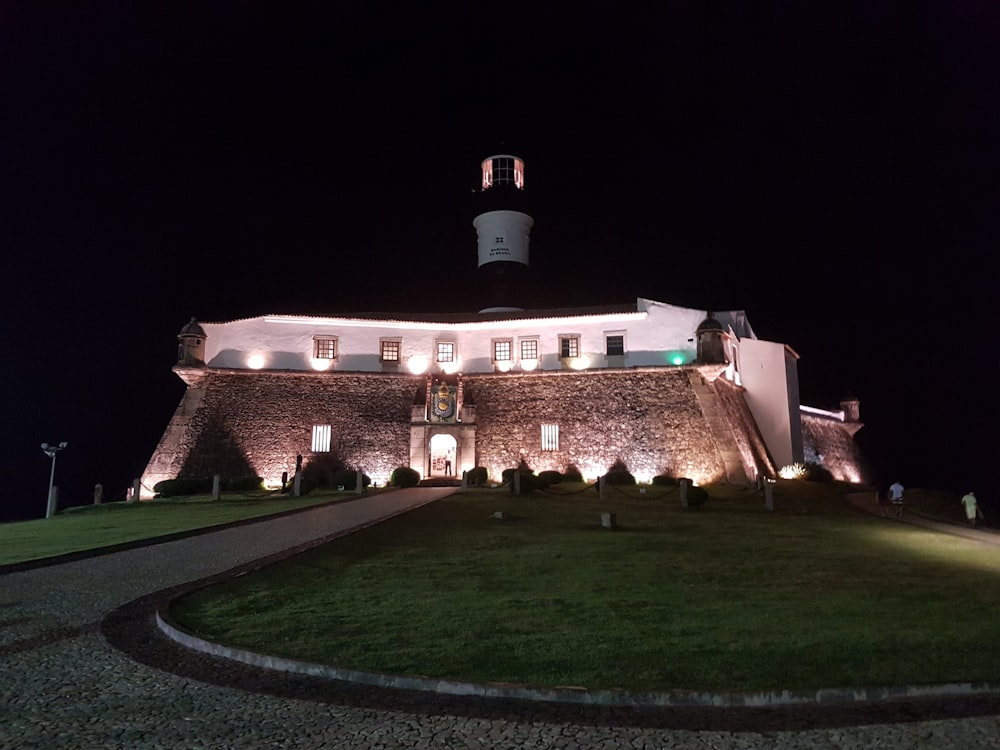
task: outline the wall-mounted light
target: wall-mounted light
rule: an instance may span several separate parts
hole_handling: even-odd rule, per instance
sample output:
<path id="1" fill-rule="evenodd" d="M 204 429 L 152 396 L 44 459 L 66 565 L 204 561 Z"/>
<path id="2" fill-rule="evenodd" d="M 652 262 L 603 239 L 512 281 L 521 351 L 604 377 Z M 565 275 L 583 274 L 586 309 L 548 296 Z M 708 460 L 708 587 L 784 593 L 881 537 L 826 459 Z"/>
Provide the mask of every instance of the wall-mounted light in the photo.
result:
<path id="1" fill-rule="evenodd" d="M 246 361 L 247 367 L 254 370 L 259 370 L 263 368 L 265 364 L 265 359 L 264 354 L 256 353 L 249 356 Z"/>
<path id="2" fill-rule="evenodd" d="M 311 358 L 311 365 L 313 370 L 322 372 L 328 370 L 331 366 L 334 360 L 327 358 Z M 253 369 L 259 369 L 258 367 Z"/>
<path id="3" fill-rule="evenodd" d="M 407 363 L 407 367 L 410 372 L 415 375 L 422 374 L 427 370 L 429 363 L 428 357 L 421 355 L 415 355 L 410 357 Z"/>

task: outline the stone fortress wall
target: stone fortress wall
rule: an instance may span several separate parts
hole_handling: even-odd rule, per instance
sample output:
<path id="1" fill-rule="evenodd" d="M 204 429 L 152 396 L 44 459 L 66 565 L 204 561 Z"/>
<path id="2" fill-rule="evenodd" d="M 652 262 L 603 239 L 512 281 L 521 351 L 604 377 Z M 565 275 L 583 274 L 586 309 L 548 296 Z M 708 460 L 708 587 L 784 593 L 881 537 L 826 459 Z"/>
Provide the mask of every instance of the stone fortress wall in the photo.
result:
<path id="1" fill-rule="evenodd" d="M 534 470 L 564 470 L 572 463 L 589 479 L 603 473 L 620 458 L 640 480 L 662 473 L 691 477 L 702 483 L 726 478 L 722 453 L 741 453 L 754 462 L 753 454 L 737 444 L 737 434 L 746 428 L 738 420 L 721 431 L 708 423 L 703 402 L 692 385 L 692 367 L 468 375 L 461 380 L 467 415 L 474 415 L 476 465 L 486 466 L 492 478 L 523 460 Z M 410 441 L 414 400 L 419 401 L 428 384 L 425 377 L 390 373 L 352 373 L 260 372 L 208 369 L 200 379 L 191 383 L 142 480 L 147 493 L 159 479 L 221 475 L 227 477 L 259 475 L 272 485 L 279 483 L 282 472 L 294 473 L 297 454 L 307 463 L 316 456 L 310 451 L 313 425 L 330 424 L 333 450 L 351 467 L 360 468 L 381 484 L 397 466 L 410 465 Z M 559 426 L 558 450 L 541 450 L 541 424 Z"/>

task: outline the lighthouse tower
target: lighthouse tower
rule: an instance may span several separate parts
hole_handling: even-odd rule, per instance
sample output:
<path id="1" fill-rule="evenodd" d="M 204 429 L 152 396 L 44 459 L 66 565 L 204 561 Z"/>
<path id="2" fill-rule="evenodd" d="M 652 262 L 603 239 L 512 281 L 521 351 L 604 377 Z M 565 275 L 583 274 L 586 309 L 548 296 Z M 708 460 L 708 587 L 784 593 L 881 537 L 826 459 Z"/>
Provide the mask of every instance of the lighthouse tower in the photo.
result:
<path id="1" fill-rule="evenodd" d="M 524 297 L 529 263 L 529 239 L 534 219 L 521 209 L 526 209 L 524 161 L 519 157 L 507 154 L 488 156 L 481 164 L 482 176 L 480 190 L 475 194 L 477 213 L 473 221 L 478 236 L 478 272 L 480 285 L 487 305 L 479 312 L 512 311 L 522 309 L 521 304 Z"/>

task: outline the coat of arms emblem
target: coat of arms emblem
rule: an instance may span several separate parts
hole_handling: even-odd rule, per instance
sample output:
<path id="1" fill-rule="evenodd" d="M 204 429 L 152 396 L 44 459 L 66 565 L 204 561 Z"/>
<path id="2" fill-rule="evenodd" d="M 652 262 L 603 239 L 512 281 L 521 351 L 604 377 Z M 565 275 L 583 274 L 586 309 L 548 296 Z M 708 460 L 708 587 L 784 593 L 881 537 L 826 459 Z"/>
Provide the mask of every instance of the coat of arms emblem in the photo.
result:
<path id="1" fill-rule="evenodd" d="M 454 421 L 456 416 L 457 396 L 457 387 L 447 385 L 443 383 L 432 391 L 431 417 L 433 421 Z"/>

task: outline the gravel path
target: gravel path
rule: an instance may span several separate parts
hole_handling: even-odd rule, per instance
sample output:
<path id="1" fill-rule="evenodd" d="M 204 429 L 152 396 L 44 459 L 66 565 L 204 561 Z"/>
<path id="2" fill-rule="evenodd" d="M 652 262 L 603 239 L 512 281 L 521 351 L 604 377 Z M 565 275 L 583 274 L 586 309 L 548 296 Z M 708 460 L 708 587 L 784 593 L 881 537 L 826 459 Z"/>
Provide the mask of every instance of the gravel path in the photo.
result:
<path id="1" fill-rule="evenodd" d="M 420 489 L 394 492 L 166 543 L 0 576 L 0 748 L 130 748 L 635 748 L 779 748 L 1000 748 L 1000 697 L 984 696 L 825 707 L 749 709 L 617 709 L 474 699 L 379 689 L 258 670 L 186 651 L 163 637 L 151 622 L 154 608 L 193 581 L 228 575 L 235 569 L 347 532 L 448 494 L 449 489 Z"/>

